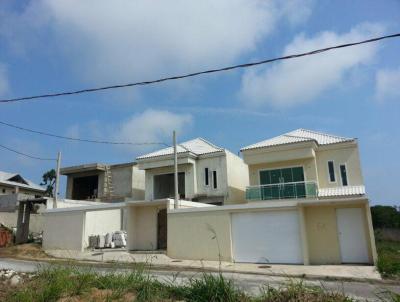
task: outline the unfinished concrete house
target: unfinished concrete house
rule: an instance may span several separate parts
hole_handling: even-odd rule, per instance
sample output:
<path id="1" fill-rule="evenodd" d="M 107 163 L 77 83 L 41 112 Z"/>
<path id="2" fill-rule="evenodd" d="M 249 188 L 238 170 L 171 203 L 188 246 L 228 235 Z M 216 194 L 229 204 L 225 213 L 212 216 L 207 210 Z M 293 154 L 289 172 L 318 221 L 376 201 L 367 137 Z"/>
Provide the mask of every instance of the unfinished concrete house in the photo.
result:
<path id="1" fill-rule="evenodd" d="M 202 138 L 197 138 L 192 140 L 182 143 L 177 146 L 178 158 L 178 189 L 180 199 L 185 200 L 218 205 L 237 203 L 241 203 L 245 201 L 245 189 L 249 182 L 248 175 L 248 168 L 241 158 L 223 148 L 216 146 Z M 138 167 L 145 171 L 146 184 L 145 193 L 145 201 L 173 198 L 174 192 L 173 159 L 173 148 L 169 147 L 141 156 L 137 158 Z"/>
<path id="2" fill-rule="evenodd" d="M 66 195 L 66 199 L 81 200 L 88 200 L 106 202 L 120 202 L 128 199 L 132 200 L 142 200 L 144 197 L 145 184 L 144 183 L 144 171 L 138 169 L 138 165 L 134 162 L 109 165 L 99 163 L 87 164 L 61 168 L 60 174 L 67 176 Z"/>

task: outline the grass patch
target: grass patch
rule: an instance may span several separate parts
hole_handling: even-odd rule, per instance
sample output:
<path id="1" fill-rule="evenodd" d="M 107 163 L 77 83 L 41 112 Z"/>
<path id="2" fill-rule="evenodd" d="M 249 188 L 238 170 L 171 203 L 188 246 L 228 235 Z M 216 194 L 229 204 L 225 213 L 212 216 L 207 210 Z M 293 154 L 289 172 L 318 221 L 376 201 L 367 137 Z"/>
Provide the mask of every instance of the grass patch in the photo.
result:
<path id="1" fill-rule="evenodd" d="M 259 301 L 278 302 L 295 301 L 328 302 L 351 302 L 356 301 L 342 293 L 336 292 L 326 292 L 320 287 L 315 287 L 305 286 L 303 282 L 295 282 L 289 281 L 288 283 L 281 287 L 277 289 L 269 287 L 268 286 L 263 289 L 263 293 Z"/>
<path id="2" fill-rule="evenodd" d="M 38 274 L 33 278 L 28 280 L 17 287 L 8 287 L 4 301 L 17 302 L 46 302 L 111 301 L 182 301 L 205 302 L 265 302 L 270 301 L 274 302 L 295 301 L 320 302 L 324 301 L 331 302 L 349 302 L 354 300 L 339 292 L 328 292 L 319 287 L 310 287 L 301 282 L 290 281 L 279 289 L 267 286 L 261 288 L 261 294 L 256 297 L 248 295 L 235 286 L 234 281 L 227 279 L 221 274 L 202 273 L 188 280 L 185 284 L 177 285 L 174 280 L 161 282 L 149 274 L 145 265 L 124 273 L 111 272 L 106 274 L 97 273 L 89 268 L 52 266 L 44 269 L 40 269 Z M 389 301 L 398 301 L 395 297 Z"/>
<path id="3" fill-rule="evenodd" d="M 376 244 L 377 246 L 378 258 L 377 267 L 379 271 L 383 277 L 388 278 L 400 279 L 400 242 L 391 241 L 377 240 Z"/>

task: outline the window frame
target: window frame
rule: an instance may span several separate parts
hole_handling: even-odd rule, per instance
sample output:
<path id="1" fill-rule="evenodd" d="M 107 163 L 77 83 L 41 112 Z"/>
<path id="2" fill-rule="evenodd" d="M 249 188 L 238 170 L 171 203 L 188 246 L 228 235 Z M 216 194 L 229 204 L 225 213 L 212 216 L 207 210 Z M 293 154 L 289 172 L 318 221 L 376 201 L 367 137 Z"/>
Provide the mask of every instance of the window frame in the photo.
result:
<path id="1" fill-rule="evenodd" d="M 218 190 L 218 179 L 217 174 L 218 176 L 217 170 L 213 170 L 212 173 L 212 188 L 216 190 L 217 188 Z"/>
<path id="2" fill-rule="evenodd" d="M 207 167 L 205 167 L 204 170 L 204 185 L 207 187 L 211 186 L 210 185 L 210 169 Z"/>
<path id="3" fill-rule="evenodd" d="M 337 180 L 335 168 L 335 164 L 334 160 L 328 160 L 327 163 L 327 172 L 328 182 L 332 184 L 337 183 Z M 329 163 L 331 162 L 333 167 L 333 171 L 334 181 L 331 180 L 331 177 L 329 167 Z"/>
<path id="4" fill-rule="evenodd" d="M 341 181 L 341 184 L 342 186 L 350 186 L 349 177 L 349 175 L 347 167 L 347 163 L 343 163 L 339 165 L 339 169 Z M 343 181 L 341 167 L 344 166 L 345 168 L 346 178 L 347 184 L 345 185 L 343 183 Z"/>
<path id="5" fill-rule="evenodd" d="M 305 165 L 296 165 L 292 166 L 282 166 L 271 168 L 262 168 L 257 170 L 258 172 L 258 185 L 261 186 L 261 172 L 265 171 L 269 171 L 276 170 L 280 169 L 280 170 L 289 168 L 293 169 L 294 168 L 302 168 L 303 170 L 304 182 L 307 182 L 308 180 L 306 172 Z"/>

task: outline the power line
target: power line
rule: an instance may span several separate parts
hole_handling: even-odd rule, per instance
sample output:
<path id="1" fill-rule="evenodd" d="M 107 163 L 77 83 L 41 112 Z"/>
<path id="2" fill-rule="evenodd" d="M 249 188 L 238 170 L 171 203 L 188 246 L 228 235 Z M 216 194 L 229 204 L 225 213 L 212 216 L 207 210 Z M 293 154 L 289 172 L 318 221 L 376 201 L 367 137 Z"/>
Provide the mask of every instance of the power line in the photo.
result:
<path id="1" fill-rule="evenodd" d="M 0 100 L 0 103 L 17 102 L 27 100 L 33 100 L 43 98 L 49 98 L 94 92 L 128 87 L 149 85 L 167 81 L 176 80 L 207 74 L 227 71 L 235 69 L 252 67 L 253 66 L 265 64 L 277 61 L 290 59 L 313 55 L 331 50 L 354 46 L 369 43 L 376 42 L 385 39 L 400 37 L 400 32 L 395 34 L 377 37 L 357 42 L 342 44 L 338 45 L 302 53 L 289 55 L 265 60 L 247 63 L 202 71 L 181 75 L 162 78 L 155 80 L 153 80 L 138 82 L 93 88 L 89 88 L 80 90 L 61 92 L 30 96 L 7 99 Z"/>
<path id="2" fill-rule="evenodd" d="M 169 145 L 165 143 L 161 142 L 124 142 L 112 141 L 108 141 L 89 139 L 83 139 L 65 136 L 35 130 L 15 125 L 1 121 L 0 120 L 0 124 L 3 125 L 24 131 L 42 135 L 62 139 L 68 140 L 75 141 L 90 143 L 102 144 L 121 145 L 139 145 L 137 146 L 144 145 L 163 145 L 169 147 Z"/>
<path id="3" fill-rule="evenodd" d="M 5 146 L 0 144 L 0 148 L 2 148 L 11 152 L 13 152 L 20 155 L 33 159 L 45 161 L 55 161 L 58 159 L 52 158 L 43 158 L 27 154 L 16 150 Z"/>

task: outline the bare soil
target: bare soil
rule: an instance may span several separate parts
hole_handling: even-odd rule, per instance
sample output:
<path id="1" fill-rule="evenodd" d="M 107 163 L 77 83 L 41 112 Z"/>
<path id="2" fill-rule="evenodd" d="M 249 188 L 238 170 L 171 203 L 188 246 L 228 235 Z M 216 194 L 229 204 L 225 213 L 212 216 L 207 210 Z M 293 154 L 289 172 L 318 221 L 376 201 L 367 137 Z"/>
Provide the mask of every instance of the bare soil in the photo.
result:
<path id="1" fill-rule="evenodd" d="M 41 260 L 50 259 L 51 257 L 45 253 L 42 249 L 40 244 L 34 243 L 28 243 L 26 244 L 16 245 L 8 247 L 2 248 L 0 248 L 0 257 L 5 258 L 30 259 L 28 260 Z"/>

